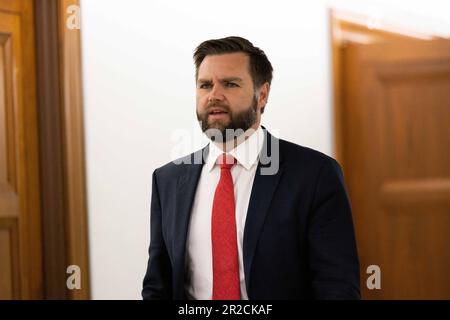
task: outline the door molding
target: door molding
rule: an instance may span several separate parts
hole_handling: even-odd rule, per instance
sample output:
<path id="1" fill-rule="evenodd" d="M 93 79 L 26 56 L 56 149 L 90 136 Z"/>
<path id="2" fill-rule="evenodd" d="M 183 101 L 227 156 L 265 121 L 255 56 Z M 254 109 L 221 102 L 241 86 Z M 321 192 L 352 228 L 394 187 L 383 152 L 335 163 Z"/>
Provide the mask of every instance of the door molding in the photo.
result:
<path id="1" fill-rule="evenodd" d="M 346 166 L 344 133 L 345 125 L 344 121 L 345 105 L 343 79 L 345 67 L 343 61 L 344 52 L 347 45 L 352 43 L 365 44 L 418 39 L 416 40 L 430 40 L 441 39 L 437 35 L 425 33 L 403 28 L 393 23 L 384 22 L 378 26 L 373 26 L 369 28 L 371 17 L 367 15 L 357 14 L 340 10 L 329 9 L 329 21 L 331 46 L 332 70 L 333 106 L 334 121 L 333 119 L 334 131 L 334 155 L 336 159 L 342 166 L 344 170 Z"/>
<path id="2" fill-rule="evenodd" d="M 48 299 L 90 299 L 86 179 L 82 91 L 81 58 L 80 29 L 66 29 L 67 7 L 71 5 L 79 5 L 79 0 L 35 0 L 35 10 L 38 108 L 41 185 L 41 201 L 44 261 L 44 297 Z M 81 271 L 81 289 L 68 290 L 66 286 L 66 270 L 69 265 L 78 265 Z"/>

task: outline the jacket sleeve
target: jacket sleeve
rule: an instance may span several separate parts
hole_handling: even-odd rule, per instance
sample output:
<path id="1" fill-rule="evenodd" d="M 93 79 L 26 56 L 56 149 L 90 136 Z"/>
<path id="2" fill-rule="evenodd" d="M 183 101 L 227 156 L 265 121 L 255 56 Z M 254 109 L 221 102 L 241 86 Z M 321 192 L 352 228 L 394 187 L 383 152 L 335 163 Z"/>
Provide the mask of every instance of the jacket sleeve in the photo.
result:
<path id="1" fill-rule="evenodd" d="M 359 263 L 352 219 L 351 209 L 345 186 L 341 169 L 338 163 L 332 158 L 328 158 L 320 171 L 316 186 L 308 228 L 309 262 L 312 275 L 312 286 L 315 299 L 360 299 L 359 274 Z"/>
<path id="2" fill-rule="evenodd" d="M 152 177 L 152 195 L 151 199 L 150 230 L 150 243 L 148 252 L 149 256 L 146 273 L 143 282 L 142 296 L 144 300 L 168 299 L 172 299 L 172 276 L 170 259 L 164 241 L 162 231 L 162 216 L 160 200 L 155 170 Z"/>

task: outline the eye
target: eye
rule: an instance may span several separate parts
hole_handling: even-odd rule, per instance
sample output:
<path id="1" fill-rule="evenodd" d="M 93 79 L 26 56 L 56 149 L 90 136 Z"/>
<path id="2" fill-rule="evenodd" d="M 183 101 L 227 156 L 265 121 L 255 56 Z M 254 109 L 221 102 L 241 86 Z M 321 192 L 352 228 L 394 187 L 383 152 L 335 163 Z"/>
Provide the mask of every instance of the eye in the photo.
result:
<path id="1" fill-rule="evenodd" d="M 226 85 L 226 87 L 232 88 L 233 87 L 239 87 L 238 84 L 237 84 L 233 82 L 227 82 Z"/>
<path id="2" fill-rule="evenodd" d="M 199 88 L 202 89 L 207 89 L 211 88 L 211 84 L 207 83 L 204 83 L 200 84 Z"/>

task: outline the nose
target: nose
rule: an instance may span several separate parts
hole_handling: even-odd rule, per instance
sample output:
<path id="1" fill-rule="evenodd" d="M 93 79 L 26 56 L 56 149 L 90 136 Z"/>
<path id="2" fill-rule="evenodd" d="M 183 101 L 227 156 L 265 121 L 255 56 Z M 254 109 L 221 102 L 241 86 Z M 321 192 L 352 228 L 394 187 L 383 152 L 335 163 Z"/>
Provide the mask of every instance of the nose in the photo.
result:
<path id="1" fill-rule="evenodd" d="M 208 102 L 217 101 L 222 101 L 224 100 L 224 96 L 219 84 L 214 84 L 210 92 L 209 91 Z"/>

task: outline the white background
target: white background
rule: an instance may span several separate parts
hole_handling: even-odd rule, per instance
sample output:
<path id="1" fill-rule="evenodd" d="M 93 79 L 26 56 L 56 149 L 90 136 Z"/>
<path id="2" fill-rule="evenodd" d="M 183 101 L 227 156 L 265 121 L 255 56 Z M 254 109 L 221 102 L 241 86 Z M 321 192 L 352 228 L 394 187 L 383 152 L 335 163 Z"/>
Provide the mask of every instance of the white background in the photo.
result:
<path id="1" fill-rule="evenodd" d="M 450 6 L 447 1 L 349 1 L 260 1 L 231 0 L 227 1 L 109 0 L 81 0 L 81 21 L 88 192 L 90 266 L 92 295 L 93 299 L 139 299 L 147 261 L 147 250 L 149 242 L 149 212 L 151 189 L 151 175 L 154 169 L 183 154 L 187 154 L 205 144 L 195 117 L 195 88 L 192 55 L 194 48 L 204 40 L 234 35 L 245 37 L 266 52 L 275 70 L 269 102 L 263 116 L 263 124 L 277 136 L 333 155 L 331 77 L 328 13 L 330 7 L 368 14 L 419 30 L 450 36 Z M 188 140 L 178 139 L 183 132 L 188 134 Z"/>

